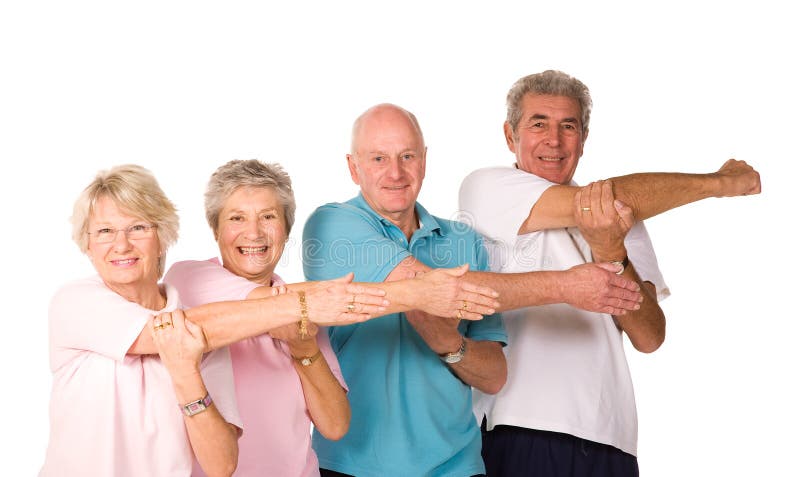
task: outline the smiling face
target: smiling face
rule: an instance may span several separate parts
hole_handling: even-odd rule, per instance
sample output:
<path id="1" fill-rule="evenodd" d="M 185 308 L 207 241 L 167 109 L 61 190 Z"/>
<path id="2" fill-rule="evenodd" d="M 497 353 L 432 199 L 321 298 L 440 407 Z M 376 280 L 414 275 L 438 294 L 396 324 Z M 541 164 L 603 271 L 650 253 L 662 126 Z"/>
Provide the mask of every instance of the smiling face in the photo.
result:
<path id="1" fill-rule="evenodd" d="M 121 210 L 113 200 L 107 196 L 100 196 L 94 206 L 88 224 L 89 237 L 87 253 L 100 277 L 109 288 L 126 297 L 139 296 L 142 291 L 151 289 L 156 286 L 159 278 L 158 263 L 161 252 L 156 229 L 149 229 L 145 238 L 129 239 L 124 230 L 133 225 L 151 225 L 146 221 L 131 215 Z M 110 243 L 97 243 L 95 238 L 102 229 L 114 229 L 118 231 Z"/>
<path id="2" fill-rule="evenodd" d="M 564 96 L 526 94 L 522 101 L 522 115 L 518 127 L 517 135 L 515 139 L 508 122 L 504 126 L 508 148 L 516 155 L 518 168 L 558 184 L 567 184 L 571 181 L 583 151 L 583 146 L 589 131 L 582 128 L 580 107 L 577 100 Z"/>
<path id="3" fill-rule="evenodd" d="M 264 285 L 269 285 L 274 270 L 283 252 L 287 237 L 284 209 L 274 188 L 242 186 L 236 189 L 226 200 L 220 213 L 216 233 L 217 240 L 224 267 L 235 274 Z"/>
<path id="4" fill-rule="evenodd" d="M 420 191 L 425 172 L 426 148 L 418 128 L 406 111 L 391 105 L 381 105 L 370 110 L 361 117 L 354 131 L 352 151 L 347 157 L 352 180 L 359 185 L 366 202 L 379 214 L 395 223 L 403 230 L 406 223 L 412 223 L 415 216 L 415 203 Z"/>

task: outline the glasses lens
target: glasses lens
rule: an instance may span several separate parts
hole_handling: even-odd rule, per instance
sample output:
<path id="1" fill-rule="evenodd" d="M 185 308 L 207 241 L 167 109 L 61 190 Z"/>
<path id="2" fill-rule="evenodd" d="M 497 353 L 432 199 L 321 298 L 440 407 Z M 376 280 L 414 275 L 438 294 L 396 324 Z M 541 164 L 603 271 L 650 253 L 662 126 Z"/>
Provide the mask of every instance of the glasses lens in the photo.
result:
<path id="1" fill-rule="evenodd" d="M 112 242 L 116 234 L 116 229 L 105 228 L 97 231 L 93 234 L 96 242 L 99 243 L 107 243 Z"/>

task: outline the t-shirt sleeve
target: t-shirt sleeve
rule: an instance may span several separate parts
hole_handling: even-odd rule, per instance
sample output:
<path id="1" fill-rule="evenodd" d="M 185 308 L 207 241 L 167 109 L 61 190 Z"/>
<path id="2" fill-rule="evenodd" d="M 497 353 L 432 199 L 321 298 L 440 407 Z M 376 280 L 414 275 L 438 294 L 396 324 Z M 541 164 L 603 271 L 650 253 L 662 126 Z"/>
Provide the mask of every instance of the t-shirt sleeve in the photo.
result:
<path id="1" fill-rule="evenodd" d="M 347 204 L 328 204 L 317 209 L 309 218 L 304 227 L 303 240 L 303 265 L 306 279 L 314 281 L 338 278 L 351 271 L 355 273 L 355 282 L 382 282 L 401 261 L 412 254 L 401 245 L 396 243 L 384 234 L 382 226 L 378 219 L 358 208 Z"/>
<path id="2" fill-rule="evenodd" d="M 73 282 L 61 288 L 51 300 L 49 308 L 49 331 L 51 358 L 51 368 L 55 370 L 67 361 L 70 354 L 76 351 L 92 351 L 120 362 L 152 316 L 153 312 L 135 303 L 128 301 L 105 286 L 98 277 Z"/>
<path id="3" fill-rule="evenodd" d="M 242 429 L 243 425 L 238 409 L 235 393 L 235 389 L 231 359 L 228 347 L 224 347 L 206 354 L 201 364 L 201 374 L 207 390 L 219 412 L 226 421 Z"/>
<path id="4" fill-rule="evenodd" d="M 319 348 L 328 364 L 331 371 L 345 391 L 349 391 L 347 385 L 343 377 L 338 360 L 331 346 L 327 327 L 320 327 L 316 336 Z"/>
<path id="5" fill-rule="evenodd" d="M 169 270 L 164 278 L 164 282 L 174 287 L 178 290 L 183 305 L 189 308 L 214 302 L 246 299 L 248 294 L 259 285 L 229 271 L 219 264 L 212 260 L 203 261 L 184 261 L 175 263 Z"/>
<path id="6" fill-rule="evenodd" d="M 670 292 L 661 273 L 652 243 L 644 223 L 637 221 L 628 233 L 625 240 L 625 245 L 628 252 L 630 262 L 633 264 L 640 278 L 644 281 L 649 281 L 655 285 L 657 294 L 657 300 L 660 301 L 670 296 Z"/>
<path id="7" fill-rule="evenodd" d="M 475 171 L 466 177 L 462 183 L 459 194 L 460 219 L 491 240 L 500 240 L 509 244 L 514 244 L 520 227 L 530 214 L 532 208 L 547 189 L 555 184 L 534 175 L 511 168 L 488 168 Z"/>

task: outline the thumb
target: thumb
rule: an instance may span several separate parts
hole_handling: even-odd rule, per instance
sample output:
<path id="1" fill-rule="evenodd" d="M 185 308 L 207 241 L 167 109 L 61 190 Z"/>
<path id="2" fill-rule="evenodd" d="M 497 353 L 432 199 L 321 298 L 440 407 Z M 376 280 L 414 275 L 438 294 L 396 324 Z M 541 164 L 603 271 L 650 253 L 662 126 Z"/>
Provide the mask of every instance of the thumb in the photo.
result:
<path id="1" fill-rule="evenodd" d="M 469 269 L 469 265 L 470 264 L 466 263 L 457 267 L 446 269 L 447 273 L 452 276 L 457 277 L 463 276 Z"/>
<path id="2" fill-rule="evenodd" d="M 184 320 L 184 324 L 187 330 L 188 331 L 194 336 L 196 336 L 201 333 L 202 328 L 198 325 L 189 320 Z"/>
<path id="3" fill-rule="evenodd" d="M 614 206 L 618 213 L 620 217 L 629 227 L 633 225 L 634 219 L 633 209 L 625 204 L 619 200 L 614 200 Z"/>
<path id="4" fill-rule="evenodd" d="M 621 265 L 609 263 L 610 262 L 594 262 L 598 267 L 615 274 L 621 270 L 622 269 Z"/>
<path id="5" fill-rule="evenodd" d="M 349 273 L 341 277 L 332 280 L 332 281 L 342 283 L 350 283 L 352 282 L 354 278 L 354 274 L 353 272 L 349 272 Z"/>

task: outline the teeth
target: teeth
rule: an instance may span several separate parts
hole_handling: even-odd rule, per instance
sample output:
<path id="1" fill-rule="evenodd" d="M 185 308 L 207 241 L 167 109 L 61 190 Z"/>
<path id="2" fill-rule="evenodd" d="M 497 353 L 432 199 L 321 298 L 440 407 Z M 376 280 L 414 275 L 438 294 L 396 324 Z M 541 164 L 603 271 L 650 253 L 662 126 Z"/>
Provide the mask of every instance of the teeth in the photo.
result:
<path id="1" fill-rule="evenodd" d="M 558 157 L 548 157 L 540 156 L 540 159 L 547 162 L 557 162 L 561 159 Z"/>
<path id="2" fill-rule="evenodd" d="M 121 265 L 125 265 L 130 264 L 135 262 L 135 259 L 127 259 L 125 260 L 120 260 L 114 261 L 118 264 Z"/>
<path id="3" fill-rule="evenodd" d="M 241 252 L 245 254 L 260 253 L 266 252 L 267 248 L 268 247 L 265 246 L 261 247 L 239 247 Z"/>

